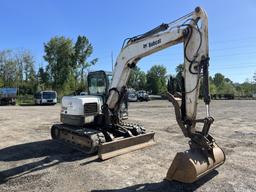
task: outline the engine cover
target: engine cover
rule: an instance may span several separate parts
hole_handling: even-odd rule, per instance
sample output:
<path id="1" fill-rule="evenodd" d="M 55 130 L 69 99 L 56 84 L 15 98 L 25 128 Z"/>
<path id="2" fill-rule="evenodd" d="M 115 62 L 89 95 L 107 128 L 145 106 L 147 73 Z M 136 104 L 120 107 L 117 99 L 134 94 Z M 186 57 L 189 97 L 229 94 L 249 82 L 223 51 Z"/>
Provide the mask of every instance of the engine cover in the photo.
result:
<path id="1" fill-rule="evenodd" d="M 81 126 L 88 123 L 92 123 L 94 121 L 94 117 L 97 115 L 102 114 L 101 107 L 103 103 L 103 99 L 99 96 L 87 95 L 83 96 L 64 96 L 62 99 L 61 118 L 61 122 L 65 124 L 79 126 Z"/>

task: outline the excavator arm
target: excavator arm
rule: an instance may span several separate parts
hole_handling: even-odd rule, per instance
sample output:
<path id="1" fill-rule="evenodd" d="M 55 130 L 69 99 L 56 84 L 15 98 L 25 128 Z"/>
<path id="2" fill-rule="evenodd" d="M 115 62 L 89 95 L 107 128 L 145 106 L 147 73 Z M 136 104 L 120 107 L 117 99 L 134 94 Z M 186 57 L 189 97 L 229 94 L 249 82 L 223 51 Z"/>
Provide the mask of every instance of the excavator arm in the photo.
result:
<path id="1" fill-rule="evenodd" d="M 176 180 L 189 183 L 193 182 L 225 162 L 225 156 L 223 151 L 218 147 L 213 138 L 208 132 L 214 119 L 210 115 L 209 109 L 210 99 L 208 80 L 209 50 L 208 45 L 208 21 L 206 12 L 198 6 L 194 11 L 170 23 L 163 24 L 141 35 L 126 39 L 120 53 L 117 58 L 115 65 L 112 82 L 107 101 L 103 108 L 109 119 L 110 124 L 115 125 L 112 127 L 119 127 L 118 111 L 122 102 L 131 70 L 135 67 L 139 60 L 154 53 L 177 44 L 182 43 L 184 47 L 184 58 L 183 79 L 181 83 L 182 90 L 174 96 L 174 90 L 169 90 L 168 96 L 174 107 L 177 121 L 185 137 L 190 137 L 189 141 L 190 149 L 181 153 L 177 153 L 167 175 L 167 180 Z M 197 115 L 197 108 L 199 89 L 201 79 L 203 79 L 204 95 L 204 100 L 206 107 L 206 117 L 202 119 L 196 119 Z M 198 122 L 203 124 L 202 130 L 197 130 L 196 125 Z"/>
<path id="2" fill-rule="evenodd" d="M 189 136 L 189 132 L 195 132 L 197 108 L 197 103 L 199 90 L 200 80 L 203 76 L 204 80 L 206 103 L 208 107 L 210 101 L 208 83 L 208 62 L 209 58 L 208 39 L 208 23 L 207 16 L 203 9 L 197 7 L 195 11 L 175 21 L 168 24 L 163 24 L 156 28 L 142 35 L 131 38 L 129 38 L 123 47 L 117 59 L 114 70 L 112 83 L 107 102 L 107 105 L 113 115 L 120 108 L 124 87 L 128 81 L 131 69 L 137 64 L 140 59 L 147 56 L 182 42 L 184 46 L 184 69 L 183 73 L 184 81 L 184 88 L 182 91 L 183 98 L 182 103 L 177 105 L 182 109 L 177 110 L 176 116 L 178 116 L 177 120 L 185 136 Z M 176 106 L 176 102 L 179 103 L 180 98 L 176 98 L 169 94 L 171 102 Z"/>

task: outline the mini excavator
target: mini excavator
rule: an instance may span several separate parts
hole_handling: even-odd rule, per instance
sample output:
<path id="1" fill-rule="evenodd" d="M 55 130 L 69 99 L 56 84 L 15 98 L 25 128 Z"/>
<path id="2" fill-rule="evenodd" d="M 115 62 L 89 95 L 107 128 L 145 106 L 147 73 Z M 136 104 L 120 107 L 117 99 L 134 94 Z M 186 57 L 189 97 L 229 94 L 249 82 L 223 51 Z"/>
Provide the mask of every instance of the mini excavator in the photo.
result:
<path id="1" fill-rule="evenodd" d="M 103 160 L 135 150 L 150 146 L 155 144 L 154 137 L 154 132 L 149 132 L 141 125 L 123 122 L 120 118 L 120 110 L 127 90 L 126 85 L 131 71 L 142 58 L 180 43 L 184 44 L 184 61 L 182 77 L 178 84 L 180 88 L 178 92 L 175 88 L 178 81 L 172 78 L 168 82 L 168 99 L 173 104 L 177 122 L 184 136 L 189 138 L 189 149 L 184 152 L 177 153 L 167 173 L 166 179 L 189 183 L 193 182 L 205 175 L 224 163 L 225 159 L 225 155 L 223 151 L 216 143 L 213 137 L 209 134 L 209 130 L 214 120 L 210 115 L 210 98 L 208 78 L 209 74 L 208 70 L 209 62 L 208 33 L 208 20 L 206 12 L 198 6 L 194 11 L 172 22 L 161 25 L 143 34 L 128 38 L 124 42 L 115 64 L 112 78 L 104 72 L 99 72 L 88 75 L 88 89 L 89 95 L 81 96 L 71 96 L 63 97 L 62 101 L 61 118 L 61 124 L 54 124 L 51 129 L 51 134 L 53 139 L 60 140 L 75 146 L 87 154 L 98 153 L 99 158 Z M 206 117 L 199 119 L 196 118 L 199 89 L 201 79 L 203 80 L 204 100 L 206 108 Z M 200 123 L 202 128 L 197 128 Z"/>

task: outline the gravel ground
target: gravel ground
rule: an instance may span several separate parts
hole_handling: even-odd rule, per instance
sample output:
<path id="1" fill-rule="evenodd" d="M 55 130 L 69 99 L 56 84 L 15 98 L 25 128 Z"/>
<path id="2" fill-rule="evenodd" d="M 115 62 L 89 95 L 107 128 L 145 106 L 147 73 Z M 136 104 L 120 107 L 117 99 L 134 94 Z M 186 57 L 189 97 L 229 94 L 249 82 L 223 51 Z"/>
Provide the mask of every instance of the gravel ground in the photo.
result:
<path id="1" fill-rule="evenodd" d="M 174 156 L 179 151 L 183 151 L 188 148 L 188 139 L 184 138 L 176 122 L 173 108 L 168 101 L 154 101 L 139 103 L 131 103 L 129 111 L 129 121 L 141 123 L 148 129 L 156 132 L 157 145 L 104 161 L 99 161 L 96 156 L 87 156 L 67 146 L 50 140 L 49 131 L 51 125 L 59 120 L 59 114 L 60 106 L 0 106 L 0 191 L 42 191 L 46 192 L 51 191 L 65 192 L 72 191 L 92 191 L 96 192 L 111 191 L 182 191 L 256 191 L 256 123 L 255 119 L 256 101 L 212 101 L 212 115 L 215 119 L 211 132 L 220 146 L 224 149 L 227 159 L 224 165 L 202 179 L 193 184 L 183 184 L 176 182 L 170 182 L 163 180 Z M 199 117 L 205 114 L 203 103 L 199 103 Z"/>

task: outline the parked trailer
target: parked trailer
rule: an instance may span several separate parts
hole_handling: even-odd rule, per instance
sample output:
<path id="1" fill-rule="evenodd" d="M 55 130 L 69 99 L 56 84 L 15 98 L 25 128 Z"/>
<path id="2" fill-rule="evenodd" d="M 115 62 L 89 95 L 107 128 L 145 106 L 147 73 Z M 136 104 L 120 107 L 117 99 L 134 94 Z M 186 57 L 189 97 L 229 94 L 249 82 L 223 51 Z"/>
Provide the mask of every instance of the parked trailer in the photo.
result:
<path id="1" fill-rule="evenodd" d="M 9 105 L 7 104 L 15 105 L 16 103 L 17 92 L 17 88 L 10 88 L 4 87 L 6 88 L 0 88 L 0 105 Z"/>

